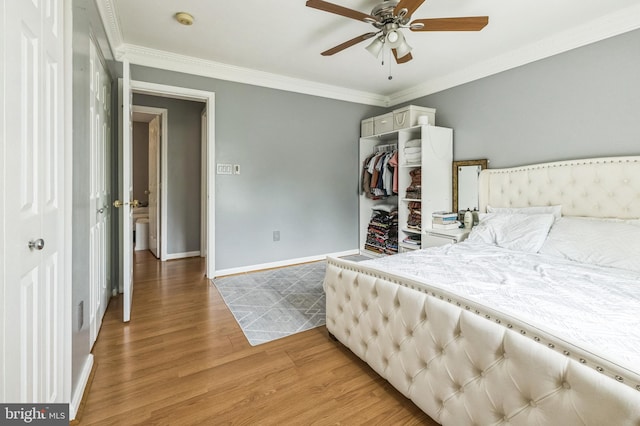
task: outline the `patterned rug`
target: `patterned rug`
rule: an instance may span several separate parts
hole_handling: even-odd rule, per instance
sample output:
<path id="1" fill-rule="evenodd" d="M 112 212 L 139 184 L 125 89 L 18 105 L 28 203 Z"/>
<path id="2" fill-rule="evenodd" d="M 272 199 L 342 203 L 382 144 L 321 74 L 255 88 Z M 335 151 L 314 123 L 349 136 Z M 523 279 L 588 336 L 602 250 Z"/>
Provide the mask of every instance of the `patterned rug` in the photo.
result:
<path id="1" fill-rule="evenodd" d="M 217 278 L 213 282 L 252 346 L 260 344 L 320 326 L 325 325 L 325 295 L 322 286 L 326 265 L 323 261 L 269 270 Z M 364 260 L 359 256 L 348 256 L 349 260 Z"/>
<path id="2" fill-rule="evenodd" d="M 317 262 L 277 269 L 244 274 L 215 279 L 214 283 L 242 329 L 249 342 L 253 346 L 326 324 L 325 323 L 325 299 L 322 283 L 325 272 L 325 262 Z"/>

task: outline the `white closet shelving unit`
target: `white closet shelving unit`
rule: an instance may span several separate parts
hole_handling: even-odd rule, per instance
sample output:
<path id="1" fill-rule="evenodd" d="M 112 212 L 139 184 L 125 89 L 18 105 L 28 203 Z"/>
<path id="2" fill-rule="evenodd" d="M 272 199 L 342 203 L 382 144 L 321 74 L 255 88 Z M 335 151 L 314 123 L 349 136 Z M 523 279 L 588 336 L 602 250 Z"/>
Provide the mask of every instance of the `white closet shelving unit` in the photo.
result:
<path id="1" fill-rule="evenodd" d="M 374 205 L 379 204 L 391 204 L 398 207 L 398 242 L 399 252 L 416 249 L 416 246 L 403 244 L 405 237 L 412 234 L 419 234 L 423 240 L 425 235 L 424 230 L 431 228 L 431 216 L 434 211 L 445 210 L 450 210 L 452 206 L 452 196 L 451 192 L 452 182 L 451 167 L 453 156 L 453 133 L 452 129 L 428 125 L 424 125 L 360 138 L 360 180 L 362 179 L 362 170 L 364 161 L 380 146 L 396 144 L 398 151 L 398 195 L 378 200 L 367 198 L 360 190 L 359 207 L 359 226 L 360 234 L 359 247 L 362 254 L 376 256 L 380 254 L 365 249 L 368 227 Z M 406 143 L 415 139 L 421 139 L 422 158 L 420 163 L 408 163 L 404 156 L 404 148 Z M 410 172 L 421 167 L 421 199 L 406 198 L 406 190 L 411 182 Z M 411 201 L 421 203 L 421 230 L 408 229 L 407 224 L 409 216 L 409 205 Z"/>

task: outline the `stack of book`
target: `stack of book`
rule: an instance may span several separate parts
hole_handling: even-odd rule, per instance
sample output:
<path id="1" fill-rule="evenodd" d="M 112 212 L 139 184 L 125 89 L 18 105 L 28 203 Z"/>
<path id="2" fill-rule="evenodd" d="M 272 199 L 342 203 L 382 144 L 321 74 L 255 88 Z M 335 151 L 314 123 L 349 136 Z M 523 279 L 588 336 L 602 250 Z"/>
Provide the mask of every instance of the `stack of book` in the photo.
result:
<path id="1" fill-rule="evenodd" d="M 432 228 L 437 229 L 455 229 L 460 228 L 461 224 L 458 220 L 457 221 L 458 217 L 457 213 L 451 212 L 437 211 L 432 214 Z"/>

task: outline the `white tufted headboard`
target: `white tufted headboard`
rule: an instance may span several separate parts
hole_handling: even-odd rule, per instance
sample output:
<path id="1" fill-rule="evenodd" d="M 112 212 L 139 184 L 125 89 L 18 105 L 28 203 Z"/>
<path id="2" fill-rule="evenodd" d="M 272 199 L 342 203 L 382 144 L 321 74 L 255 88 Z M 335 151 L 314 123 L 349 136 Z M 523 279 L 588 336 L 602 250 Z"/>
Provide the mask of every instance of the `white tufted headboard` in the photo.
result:
<path id="1" fill-rule="evenodd" d="M 562 205 L 562 215 L 570 216 L 606 217 L 628 219 L 640 217 L 640 156 L 630 156 L 563 161 L 501 169 L 486 169 L 481 172 L 479 182 L 479 208 L 483 213 L 488 205 L 494 207 L 518 207 L 556 205 Z"/>

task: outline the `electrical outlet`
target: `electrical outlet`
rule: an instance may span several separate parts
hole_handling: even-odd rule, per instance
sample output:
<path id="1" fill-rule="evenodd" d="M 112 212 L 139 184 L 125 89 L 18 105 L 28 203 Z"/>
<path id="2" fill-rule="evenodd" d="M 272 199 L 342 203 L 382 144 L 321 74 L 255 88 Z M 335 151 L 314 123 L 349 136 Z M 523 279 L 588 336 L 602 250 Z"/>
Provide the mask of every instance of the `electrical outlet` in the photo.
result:
<path id="1" fill-rule="evenodd" d="M 280 231 L 273 231 L 273 241 L 275 242 L 280 241 Z"/>

